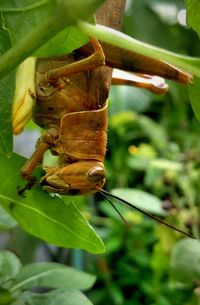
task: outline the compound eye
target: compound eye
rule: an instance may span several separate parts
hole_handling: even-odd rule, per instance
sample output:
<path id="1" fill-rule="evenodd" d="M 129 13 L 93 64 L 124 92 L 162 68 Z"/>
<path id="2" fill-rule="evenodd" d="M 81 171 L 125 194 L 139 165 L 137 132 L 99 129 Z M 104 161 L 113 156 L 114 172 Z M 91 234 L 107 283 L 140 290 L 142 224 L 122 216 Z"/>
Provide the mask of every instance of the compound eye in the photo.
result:
<path id="1" fill-rule="evenodd" d="M 99 182 L 105 179 L 105 170 L 103 168 L 99 167 L 95 167 L 91 169 L 90 169 L 87 174 L 87 179 L 90 181 L 95 182 Z"/>

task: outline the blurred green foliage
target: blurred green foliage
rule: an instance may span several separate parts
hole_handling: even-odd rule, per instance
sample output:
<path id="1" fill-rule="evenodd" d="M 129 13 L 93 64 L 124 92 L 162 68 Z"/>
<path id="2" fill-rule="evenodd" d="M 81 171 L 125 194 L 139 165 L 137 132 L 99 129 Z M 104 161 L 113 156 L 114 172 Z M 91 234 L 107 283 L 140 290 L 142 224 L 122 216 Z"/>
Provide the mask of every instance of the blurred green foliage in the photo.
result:
<path id="1" fill-rule="evenodd" d="M 136 188 L 152 194 L 162 199 L 162 205 L 168 213 L 166 221 L 191 233 L 198 237 L 200 225 L 199 221 L 200 157 L 200 144 L 199 140 L 200 126 L 193 114 L 185 86 L 180 85 L 169 82 L 170 90 L 166 95 L 161 97 L 137 88 L 113 86 L 110 93 L 109 110 L 108 146 L 106 164 L 108 178 L 106 186 L 109 191 L 118 188 Z M 91 264 L 89 270 L 97 272 L 98 278 L 96 285 L 89 295 L 90 299 L 97 305 L 107 304 L 116 305 L 137 305 L 141 304 L 156 305 L 196 305 L 200 302 L 198 291 L 199 276 L 195 279 L 194 272 L 188 271 L 192 257 L 197 257 L 192 270 L 198 270 L 199 266 L 198 258 L 199 249 L 192 240 L 191 250 L 188 255 L 188 241 L 183 238 L 181 250 L 174 250 L 178 246 L 177 242 L 182 236 L 132 211 L 119 208 L 131 228 L 127 227 L 112 208 L 104 201 L 101 212 L 105 216 L 110 217 L 108 222 L 102 230 L 102 235 L 106 243 L 106 253 Z M 180 24 L 183 20 L 184 1 L 133 0 L 128 2 L 123 27 L 124 32 L 138 39 L 176 52 L 193 56 L 199 56 L 199 41 L 195 32 Z M 178 253 L 171 258 L 172 249 Z"/>

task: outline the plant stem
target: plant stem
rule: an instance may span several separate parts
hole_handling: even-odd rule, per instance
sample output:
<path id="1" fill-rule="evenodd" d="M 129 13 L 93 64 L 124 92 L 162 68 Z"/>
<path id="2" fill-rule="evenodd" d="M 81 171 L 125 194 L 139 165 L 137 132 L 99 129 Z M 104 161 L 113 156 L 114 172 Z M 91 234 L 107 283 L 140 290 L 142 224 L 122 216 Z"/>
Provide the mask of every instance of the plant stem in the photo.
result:
<path id="1" fill-rule="evenodd" d="M 99 25 L 95 26 L 85 22 L 81 21 L 77 23 L 82 32 L 89 36 L 93 36 L 100 40 L 116 46 L 120 46 L 120 47 L 129 51 L 135 52 L 140 54 L 146 56 L 156 59 L 159 59 L 167 62 L 173 65 L 183 69 L 199 77 L 200 77 L 200 58 L 194 58 L 177 54 L 173 52 L 160 48 L 141 42 L 122 33 L 107 27 Z"/>

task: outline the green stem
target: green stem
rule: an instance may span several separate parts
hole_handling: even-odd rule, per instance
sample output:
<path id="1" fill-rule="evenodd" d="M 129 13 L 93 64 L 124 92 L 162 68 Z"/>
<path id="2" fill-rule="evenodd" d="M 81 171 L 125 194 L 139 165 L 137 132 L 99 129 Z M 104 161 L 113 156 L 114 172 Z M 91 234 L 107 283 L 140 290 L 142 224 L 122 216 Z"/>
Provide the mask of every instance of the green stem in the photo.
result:
<path id="1" fill-rule="evenodd" d="M 194 58 L 177 54 L 173 52 L 169 51 L 141 42 L 122 33 L 107 27 L 99 25 L 95 26 L 85 22 L 81 21 L 78 24 L 78 25 L 82 32 L 89 36 L 93 36 L 100 40 L 116 46 L 120 46 L 120 47 L 129 51 L 135 52 L 148 57 L 165 61 L 173 65 L 183 69 L 199 77 L 200 77 L 200 58 Z"/>

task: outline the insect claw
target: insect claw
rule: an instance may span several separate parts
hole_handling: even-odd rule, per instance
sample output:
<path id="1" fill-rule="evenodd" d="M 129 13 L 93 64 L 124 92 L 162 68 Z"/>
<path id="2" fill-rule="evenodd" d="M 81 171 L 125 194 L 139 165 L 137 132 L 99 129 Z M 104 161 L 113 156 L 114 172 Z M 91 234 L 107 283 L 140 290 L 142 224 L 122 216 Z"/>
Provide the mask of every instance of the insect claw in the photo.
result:
<path id="1" fill-rule="evenodd" d="M 36 178 L 34 177 L 29 177 L 29 180 L 25 186 L 21 188 L 17 187 L 17 191 L 18 195 L 24 197 L 25 199 L 24 193 L 26 190 L 30 190 L 36 182 Z"/>

